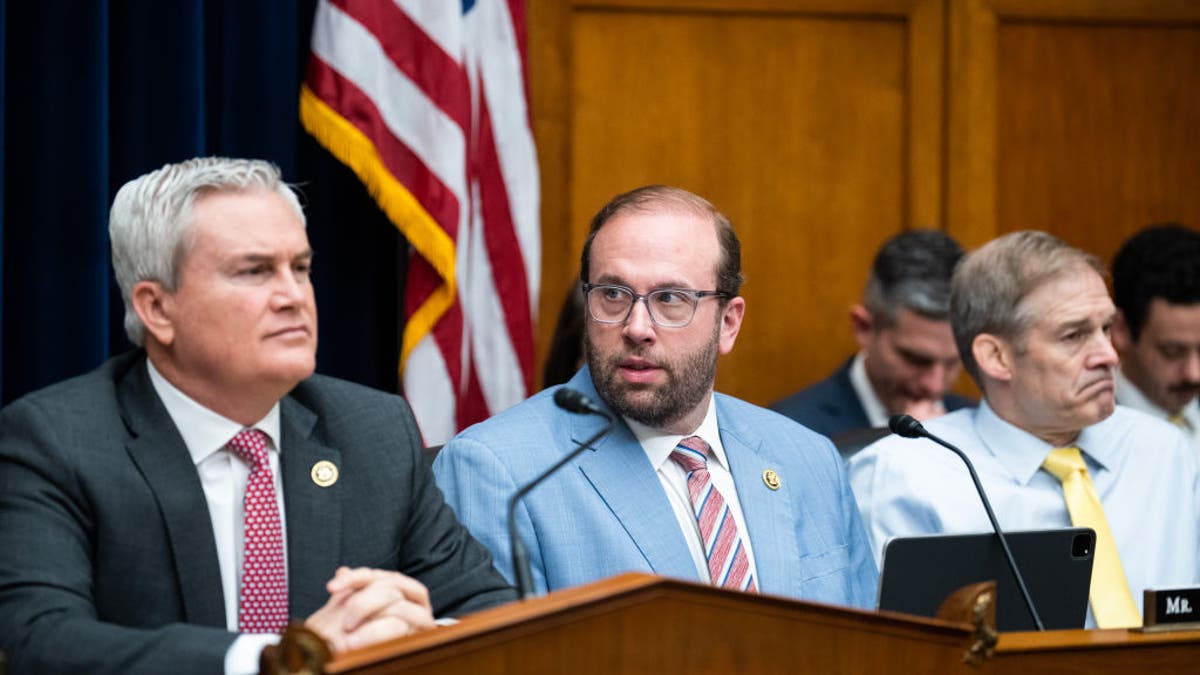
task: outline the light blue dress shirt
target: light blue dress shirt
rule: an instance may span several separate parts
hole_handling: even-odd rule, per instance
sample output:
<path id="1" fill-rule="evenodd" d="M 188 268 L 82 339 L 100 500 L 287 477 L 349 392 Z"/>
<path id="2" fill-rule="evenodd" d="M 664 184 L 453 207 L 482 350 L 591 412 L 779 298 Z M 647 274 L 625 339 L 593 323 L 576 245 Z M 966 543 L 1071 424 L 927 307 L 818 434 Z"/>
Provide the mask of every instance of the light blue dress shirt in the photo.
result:
<path id="1" fill-rule="evenodd" d="M 1196 457 L 1182 433 L 1174 425 L 1119 405 L 1109 418 L 1082 430 L 1075 443 L 1081 450 L 1107 516 L 1133 595 L 1140 609 L 1144 588 L 1190 586 L 1200 580 L 1200 478 Z M 854 455 L 849 462 L 851 483 L 878 563 L 887 541 L 894 537 L 946 533 L 991 532 L 991 525 L 964 464 L 956 455 L 926 439 L 906 439 L 892 434 Z M 925 428 L 963 450 L 973 463 L 1003 530 L 1053 529 L 1071 526 L 1059 480 L 1039 467 L 1052 446 L 1001 419 L 983 401 L 978 408 L 960 410 L 928 422 Z M 1087 626 L 1095 627 L 1089 608 Z"/>

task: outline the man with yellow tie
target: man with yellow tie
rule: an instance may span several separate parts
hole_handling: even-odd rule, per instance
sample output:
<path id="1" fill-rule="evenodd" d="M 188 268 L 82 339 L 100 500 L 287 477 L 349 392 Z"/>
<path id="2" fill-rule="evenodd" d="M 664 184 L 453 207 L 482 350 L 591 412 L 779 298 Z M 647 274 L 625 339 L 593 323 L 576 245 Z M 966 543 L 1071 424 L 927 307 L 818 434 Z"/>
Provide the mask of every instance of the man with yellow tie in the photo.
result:
<path id="1" fill-rule="evenodd" d="M 1107 292 L 1099 260 L 1042 232 L 1023 231 L 1006 235 L 967 255 L 952 280 L 951 323 L 964 365 L 984 394 L 980 407 L 955 412 L 926 424 L 929 431 L 962 448 L 971 457 L 1002 527 L 1010 531 L 1075 526 L 1093 527 L 1097 535 L 1087 626 L 1106 628 L 1140 625 L 1141 594 L 1145 588 L 1193 585 L 1200 576 L 1200 476 L 1195 455 L 1177 426 L 1114 403 L 1114 372 L 1119 361 L 1109 337 L 1117 312 Z M 851 482 L 877 557 L 888 540 L 896 536 L 990 531 L 987 517 L 961 460 L 928 440 L 912 441 L 891 436 L 868 447 L 850 460 Z"/>
<path id="2" fill-rule="evenodd" d="M 1146 227 L 1125 242 L 1113 259 L 1113 296 L 1119 311 L 1112 335 L 1113 342 L 1121 357 L 1121 365 L 1116 375 L 1118 403 L 1170 421 L 1180 427 L 1191 441 L 1194 452 L 1200 457 L 1200 364 L 1200 233 L 1174 223 Z"/>

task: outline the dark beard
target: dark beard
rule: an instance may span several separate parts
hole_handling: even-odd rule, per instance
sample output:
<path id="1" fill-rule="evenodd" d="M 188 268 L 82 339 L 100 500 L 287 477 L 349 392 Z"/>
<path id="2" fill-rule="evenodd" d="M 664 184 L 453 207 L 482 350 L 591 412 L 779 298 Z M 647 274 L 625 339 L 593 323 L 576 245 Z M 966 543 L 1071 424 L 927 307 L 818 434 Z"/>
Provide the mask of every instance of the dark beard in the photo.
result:
<path id="1" fill-rule="evenodd" d="M 620 414 L 652 428 L 662 429 L 679 420 L 697 407 L 709 393 L 715 378 L 720 326 L 718 324 L 710 341 L 701 350 L 685 355 L 681 363 L 659 363 L 666 373 L 667 382 L 657 389 L 656 395 L 647 403 L 637 402 L 630 394 L 654 389 L 647 385 L 630 385 L 621 381 L 618 374 L 619 363 L 626 354 L 618 354 L 606 361 L 596 351 L 589 336 L 585 336 L 585 352 L 592 379 L 598 393 L 608 406 Z M 633 350 L 632 355 L 639 355 L 639 350 Z"/>

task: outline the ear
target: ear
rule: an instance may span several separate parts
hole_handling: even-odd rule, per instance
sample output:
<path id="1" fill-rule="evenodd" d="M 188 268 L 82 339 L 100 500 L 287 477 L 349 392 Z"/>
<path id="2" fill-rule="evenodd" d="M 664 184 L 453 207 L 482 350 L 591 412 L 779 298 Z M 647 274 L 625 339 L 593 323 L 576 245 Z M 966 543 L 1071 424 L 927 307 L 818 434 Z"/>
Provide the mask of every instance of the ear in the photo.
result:
<path id="1" fill-rule="evenodd" d="M 745 306 L 744 297 L 739 296 L 728 300 L 722 314 L 719 332 L 719 339 L 718 348 L 721 355 L 727 354 L 732 350 L 743 321 Z"/>
<path id="2" fill-rule="evenodd" d="M 1013 378 L 1013 352 L 1006 341 L 994 335 L 983 333 L 974 338 L 971 346 L 973 355 L 981 373 L 994 380 L 1007 382 Z"/>
<path id="3" fill-rule="evenodd" d="M 145 329 L 146 336 L 165 346 L 173 344 L 175 328 L 173 321 L 173 295 L 165 290 L 161 283 L 156 281 L 143 280 L 134 285 L 131 295 L 133 308 L 139 317 Z"/>
<path id="4" fill-rule="evenodd" d="M 1128 324 L 1124 316 L 1122 311 L 1118 310 L 1115 315 L 1110 335 L 1112 343 L 1118 352 L 1124 353 L 1130 351 L 1134 346 L 1134 341 Z"/>
<path id="5" fill-rule="evenodd" d="M 850 319 L 852 331 L 855 339 L 860 349 L 866 349 L 869 344 L 875 328 L 875 321 L 871 312 L 861 304 L 854 304 L 850 310 Z"/>

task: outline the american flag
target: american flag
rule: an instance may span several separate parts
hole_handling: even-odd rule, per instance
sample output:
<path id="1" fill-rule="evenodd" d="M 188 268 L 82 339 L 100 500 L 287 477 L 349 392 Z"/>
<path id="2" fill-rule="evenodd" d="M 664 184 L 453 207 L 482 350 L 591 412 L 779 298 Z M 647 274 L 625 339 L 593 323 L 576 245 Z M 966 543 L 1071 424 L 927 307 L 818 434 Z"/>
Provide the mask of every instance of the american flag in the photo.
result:
<path id="1" fill-rule="evenodd" d="M 525 80 L 525 0 L 320 0 L 314 20 L 310 63 L 300 102 L 301 119 L 308 132 L 361 178 L 382 209 L 410 243 L 401 364 L 404 388 L 427 444 L 443 443 L 459 430 L 525 398 L 534 386 L 533 333 L 540 271 L 539 182 Z"/>

